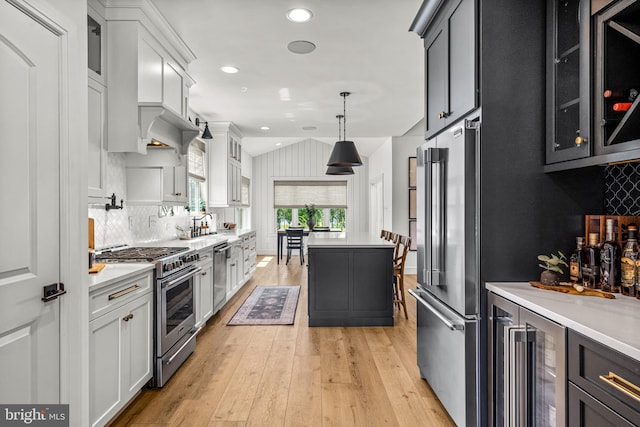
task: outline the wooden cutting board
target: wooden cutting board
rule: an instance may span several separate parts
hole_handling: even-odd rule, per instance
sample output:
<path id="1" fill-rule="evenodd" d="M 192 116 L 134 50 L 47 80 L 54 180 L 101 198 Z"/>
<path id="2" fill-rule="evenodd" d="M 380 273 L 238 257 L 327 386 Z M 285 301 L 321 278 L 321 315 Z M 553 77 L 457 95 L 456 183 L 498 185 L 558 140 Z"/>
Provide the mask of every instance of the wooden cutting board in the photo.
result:
<path id="1" fill-rule="evenodd" d="M 574 295 L 595 296 L 604 298 L 609 299 L 615 299 L 615 295 L 611 293 L 606 292 L 599 290 L 586 288 L 581 292 L 575 289 L 572 285 L 566 284 L 562 284 L 557 286 L 553 286 L 545 285 L 539 282 L 529 282 L 534 287 L 547 290 L 551 290 L 559 292 L 566 293 Z"/>
<path id="2" fill-rule="evenodd" d="M 94 264 L 94 266 L 93 267 L 89 269 L 89 274 L 94 274 L 98 273 L 103 269 L 105 268 L 106 264 Z"/>
<path id="3" fill-rule="evenodd" d="M 94 219 L 92 218 L 88 218 L 88 248 L 91 249 L 95 249 L 94 232 Z"/>

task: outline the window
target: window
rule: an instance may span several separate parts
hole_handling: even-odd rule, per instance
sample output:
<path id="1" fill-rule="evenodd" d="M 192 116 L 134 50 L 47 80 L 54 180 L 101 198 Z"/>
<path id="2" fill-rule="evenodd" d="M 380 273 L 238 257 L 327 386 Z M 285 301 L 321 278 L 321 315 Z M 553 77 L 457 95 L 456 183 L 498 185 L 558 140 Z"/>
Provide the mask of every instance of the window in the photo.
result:
<path id="1" fill-rule="evenodd" d="M 250 206 L 250 179 L 246 177 L 242 176 L 241 198 L 241 204 L 244 206 Z"/>
<path id="2" fill-rule="evenodd" d="M 189 145 L 188 154 L 189 189 L 189 208 L 191 212 L 201 212 L 206 211 L 206 196 L 207 192 L 206 179 L 206 157 L 205 146 L 202 142 L 195 140 Z"/>
<path id="3" fill-rule="evenodd" d="M 319 209 L 314 216 L 315 227 L 328 226 L 333 229 L 345 230 L 346 224 L 347 190 L 347 181 L 331 181 L 327 180 L 317 181 L 309 181 L 274 181 L 274 207 L 276 211 L 276 228 L 281 229 L 293 226 L 301 226 L 306 227 L 308 215 L 304 205 L 313 204 Z"/>

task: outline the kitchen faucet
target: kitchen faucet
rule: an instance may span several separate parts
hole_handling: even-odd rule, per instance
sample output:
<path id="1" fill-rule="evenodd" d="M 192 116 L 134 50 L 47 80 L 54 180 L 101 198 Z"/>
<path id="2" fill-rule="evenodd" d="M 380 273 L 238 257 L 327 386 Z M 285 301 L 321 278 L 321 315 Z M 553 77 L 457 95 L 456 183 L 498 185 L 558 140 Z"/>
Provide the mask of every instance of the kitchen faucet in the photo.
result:
<path id="1" fill-rule="evenodd" d="M 199 236 L 201 231 L 200 227 L 196 227 L 196 221 L 201 221 L 208 216 L 211 218 L 212 222 L 215 221 L 210 213 L 206 213 L 201 217 L 199 218 L 193 217 L 193 224 L 192 231 L 191 235 L 195 237 L 195 236 Z"/>

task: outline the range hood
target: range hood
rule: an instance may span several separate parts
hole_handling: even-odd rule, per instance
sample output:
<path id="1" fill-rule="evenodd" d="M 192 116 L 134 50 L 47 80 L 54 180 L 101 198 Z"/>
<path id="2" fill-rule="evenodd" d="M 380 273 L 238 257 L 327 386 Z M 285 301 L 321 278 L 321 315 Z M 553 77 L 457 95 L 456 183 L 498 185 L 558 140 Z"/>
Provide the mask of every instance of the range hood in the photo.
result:
<path id="1" fill-rule="evenodd" d="M 151 142 L 158 141 L 171 147 L 181 154 L 187 154 L 189 145 L 194 138 L 199 134 L 199 128 L 169 108 L 160 103 L 139 103 L 138 108 L 138 115 L 140 131 L 140 145 L 145 147 L 151 145 L 158 145 Z"/>

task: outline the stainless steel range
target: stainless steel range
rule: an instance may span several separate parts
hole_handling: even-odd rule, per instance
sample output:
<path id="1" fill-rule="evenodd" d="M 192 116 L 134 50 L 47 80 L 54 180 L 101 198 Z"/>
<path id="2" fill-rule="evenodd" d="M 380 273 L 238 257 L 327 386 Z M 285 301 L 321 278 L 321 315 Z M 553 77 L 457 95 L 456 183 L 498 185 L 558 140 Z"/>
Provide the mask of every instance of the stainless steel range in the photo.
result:
<path id="1" fill-rule="evenodd" d="M 195 265 L 199 257 L 198 253 L 186 247 L 135 247 L 121 246 L 106 249 L 96 255 L 96 262 L 115 263 L 125 263 L 146 262 L 155 264 L 155 285 L 154 290 L 155 308 L 154 335 L 155 339 L 154 348 L 155 363 L 153 385 L 161 388 L 195 349 L 197 331 L 195 324 L 194 295 L 194 277 L 201 269 Z"/>

